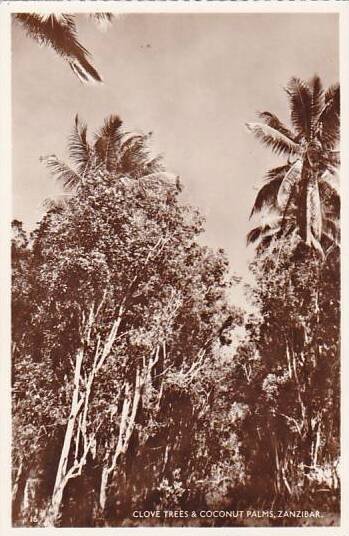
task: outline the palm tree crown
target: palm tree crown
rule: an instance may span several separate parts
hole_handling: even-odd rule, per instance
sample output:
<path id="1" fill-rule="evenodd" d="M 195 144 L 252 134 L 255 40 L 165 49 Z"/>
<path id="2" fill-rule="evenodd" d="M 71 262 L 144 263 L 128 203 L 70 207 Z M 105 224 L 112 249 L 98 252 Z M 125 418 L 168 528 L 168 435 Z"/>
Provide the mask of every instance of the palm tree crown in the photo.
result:
<path id="1" fill-rule="evenodd" d="M 252 229 L 247 238 L 249 243 L 259 240 L 263 248 L 269 244 L 273 236 L 279 236 L 293 233 L 298 235 L 308 246 L 313 247 L 322 254 L 325 241 L 338 240 L 339 195 L 336 186 L 336 170 L 339 165 L 339 153 L 335 150 L 339 140 L 339 115 L 340 111 L 339 86 L 335 85 L 324 91 L 319 77 L 315 75 L 309 84 L 295 77 L 290 80 L 286 90 L 289 101 L 292 129 L 287 128 L 274 114 L 267 112 L 259 113 L 262 123 L 248 123 L 247 128 L 264 144 L 276 153 L 287 157 L 287 163 L 271 170 L 267 173 L 265 182 L 259 190 L 252 209 L 251 216 L 265 208 L 270 209 L 273 216 L 272 221 Z"/>
<path id="2" fill-rule="evenodd" d="M 67 164 L 53 154 L 41 158 L 46 164 L 52 173 L 65 189 L 71 192 L 77 191 L 84 186 L 87 182 L 94 183 L 100 178 L 107 180 L 111 183 L 118 181 L 130 183 L 136 181 L 141 188 L 145 189 L 161 187 L 165 185 L 171 189 L 180 190 L 180 185 L 177 177 L 165 171 L 161 156 L 153 156 L 148 146 L 152 133 L 145 134 L 123 131 L 121 119 L 116 115 L 110 115 L 105 121 L 103 126 L 94 136 L 93 140 L 88 140 L 87 131 L 87 125 L 76 116 L 73 130 L 68 143 L 68 151 L 72 165 Z"/>

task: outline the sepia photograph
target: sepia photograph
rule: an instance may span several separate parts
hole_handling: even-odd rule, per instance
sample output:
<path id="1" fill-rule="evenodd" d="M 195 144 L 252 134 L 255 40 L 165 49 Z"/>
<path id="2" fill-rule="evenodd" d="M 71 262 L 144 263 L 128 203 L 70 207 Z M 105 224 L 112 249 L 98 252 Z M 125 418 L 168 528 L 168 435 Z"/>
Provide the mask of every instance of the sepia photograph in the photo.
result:
<path id="1" fill-rule="evenodd" d="M 338 527 L 341 523 L 341 356 L 340 35 L 339 12 L 282 12 L 156 11 L 118 10 L 114 3 L 104 2 L 104 13 L 87 4 L 84 12 L 46 3 L 36 2 L 35 9 L 21 10 L 12 5 L 11 22 L 12 245 L 11 250 L 11 522 L 13 528 L 189 527 L 193 528 Z"/>

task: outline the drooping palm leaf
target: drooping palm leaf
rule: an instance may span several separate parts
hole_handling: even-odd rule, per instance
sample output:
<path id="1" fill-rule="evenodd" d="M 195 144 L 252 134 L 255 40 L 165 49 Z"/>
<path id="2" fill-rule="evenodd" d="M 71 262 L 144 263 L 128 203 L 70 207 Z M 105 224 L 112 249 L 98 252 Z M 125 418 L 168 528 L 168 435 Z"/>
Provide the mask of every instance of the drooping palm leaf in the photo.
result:
<path id="1" fill-rule="evenodd" d="M 56 155 L 50 155 L 42 158 L 41 157 L 41 161 L 45 163 L 51 173 L 56 179 L 66 190 L 70 190 L 74 189 L 79 186 L 82 182 L 82 177 L 77 173 L 69 166 L 57 158 Z"/>
<path id="2" fill-rule="evenodd" d="M 265 182 L 267 182 L 277 177 L 284 177 L 286 172 L 290 169 L 291 164 L 289 161 L 287 164 L 273 168 L 269 170 L 265 173 Z"/>
<path id="3" fill-rule="evenodd" d="M 289 201 L 291 195 L 296 184 L 300 181 L 301 177 L 302 167 L 302 161 L 299 159 L 292 164 L 285 175 L 281 183 L 277 196 L 277 203 L 282 213 L 285 209 L 285 208 Z"/>
<path id="4" fill-rule="evenodd" d="M 262 226 L 258 226 L 258 227 L 251 229 L 247 235 L 247 245 L 254 243 L 261 237 L 262 233 L 264 228 Z"/>
<path id="5" fill-rule="evenodd" d="M 266 224 L 254 228 L 248 233 L 247 238 L 247 245 L 253 244 L 258 242 L 263 248 L 269 245 L 271 240 L 279 235 L 282 231 L 281 226 L 276 224 L 270 225 Z"/>
<path id="6" fill-rule="evenodd" d="M 277 116 L 267 111 L 263 111 L 265 112 L 259 112 L 258 115 L 259 118 L 262 119 L 265 124 L 271 127 L 287 137 L 293 141 L 295 141 L 295 137 L 291 130 L 280 121 Z"/>
<path id="7" fill-rule="evenodd" d="M 283 227 L 281 225 L 273 228 L 269 231 L 262 233 L 256 249 L 259 256 L 264 253 L 271 247 L 275 253 L 275 248 L 276 242 L 284 237 L 289 237 L 291 243 L 295 243 L 297 240 L 297 229 L 294 223 L 289 223 L 289 221 L 287 226 Z"/>
<path id="8" fill-rule="evenodd" d="M 53 14 L 45 15 L 34 13 L 19 13 L 14 16 L 23 25 L 28 35 L 39 43 L 49 46 L 68 63 L 73 71 L 82 83 L 93 82 L 102 82 L 101 77 L 89 60 L 90 55 L 86 48 L 82 46 L 78 40 L 75 22 L 73 16 L 64 14 L 59 15 Z"/>
<path id="9" fill-rule="evenodd" d="M 254 228 L 248 233 L 247 238 L 247 244 L 255 242 L 264 237 L 279 231 L 281 227 L 282 216 L 277 208 L 271 207 L 270 206 L 260 214 L 260 224 Z"/>
<path id="10" fill-rule="evenodd" d="M 250 218 L 256 213 L 260 211 L 266 205 L 275 206 L 278 192 L 281 184 L 283 180 L 289 166 L 283 166 L 267 172 L 269 176 L 266 181 L 259 190 L 250 214 Z"/>
<path id="11" fill-rule="evenodd" d="M 248 130 L 254 134 L 258 140 L 268 147 L 270 147 L 276 154 L 289 156 L 299 154 L 300 150 L 300 146 L 291 139 L 285 135 L 279 132 L 275 129 L 265 124 L 259 123 L 254 123 L 250 122 L 246 124 Z"/>

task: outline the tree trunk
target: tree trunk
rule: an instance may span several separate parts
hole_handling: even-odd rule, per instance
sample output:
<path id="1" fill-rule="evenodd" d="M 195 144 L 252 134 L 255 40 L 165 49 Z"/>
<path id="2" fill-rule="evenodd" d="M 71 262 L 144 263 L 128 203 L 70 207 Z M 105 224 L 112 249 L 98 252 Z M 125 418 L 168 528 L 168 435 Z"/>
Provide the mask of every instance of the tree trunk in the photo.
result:
<path id="1" fill-rule="evenodd" d="M 108 480 L 109 474 L 108 469 L 107 467 L 103 467 L 101 478 L 100 490 L 99 499 L 99 504 L 102 510 L 103 512 L 104 510 L 106 505 L 107 493 Z"/>
<path id="2" fill-rule="evenodd" d="M 317 429 L 316 431 L 313 449 L 313 459 L 312 464 L 314 467 L 317 466 L 318 460 L 318 456 L 321 440 L 321 421 L 319 421 L 317 425 Z"/>
<path id="3" fill-rule="evenodd" d="M 298 211 L 298 223 L 299 227 L 300 235 L 303 241 L 309 246 L 311 245 L 311 224 L 310 209 L 309 205 L 310 201 L 311 179 L 312 172 L 310 167 L 308 163 L 304 162 L 303 166 L 301 179 L 299 192 Z"/>
<path id="4" fill-rule="evenodd" d="M 28 474 L 28 471 L 24 471 L 23 465 L 23 461 L 21 461 L 18 468 L 15 480 L 14 481 L 12 489 L 12 518 L 13 522 L 17 522 L 20 514 L 24 493 L 27 478 Z"/>
<path id="5" fill-rule="evenodd" d="M 71 406 L 71 410 L 67 425 L 56 476 L 54 488 L 51 501 L 51 506 L 49 512 L 49 523 L 54 525 L 58 519 L 60 508 L 62 502 L 64 489 L 67 483 L 66 477 L 67 465 L 73 437 L 76 420 L 79 412 L 82 406 L 83 401 L 82 397 L 79 401 L 79 387 L 81 368 L 83 357 L 83 350 L 81 349 L 78 353 L 76 359 L 74 375 L 74 388 Z"/>
<path id="6" fill-rule="evenodd" d="M 47 527 L 53 526 L 52 527 L 56 526 L 60 513 L 64 490 L 65 488 L 65 484 L 58 487 L 54 492 L 51 499 L 51 503 L 46 516 L 45 525 Z"/>
<path id="7" fill-rule="evenodd" d="M 107 492 L 109 476 L 114 474 L 117 462 L 121 454 L 126 454 L 130 440 L 134 430 L 136 418 L 141 398 L 141 390 L 145 381 L 137 368 L 136 374 L 134 391 L 132 401 L 129 385 L 126 385 L 125 394 L 119 428 L 119 437 L 110 464 L 107 462 L 102 471 L 100 489 L 99 502 L 102 512 L 105 508 L 107 499 Z M 156 359 L 150 361 L 149 370 L 157 363 Z"/>

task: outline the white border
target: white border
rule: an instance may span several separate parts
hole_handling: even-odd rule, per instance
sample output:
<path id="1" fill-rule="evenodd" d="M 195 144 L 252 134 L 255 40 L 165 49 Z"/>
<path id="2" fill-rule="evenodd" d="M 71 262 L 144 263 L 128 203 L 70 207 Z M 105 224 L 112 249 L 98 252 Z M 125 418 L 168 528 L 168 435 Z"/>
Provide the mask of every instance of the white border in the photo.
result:
<path id="1" fill-rule="evenodd" d="M 174 536 L 184 531 L 188 533 L 229 535 L 242 534 L 248 536 L 257 533 L 262 536 L 273 534 L 299 535 L 301 530 L 305 535 L 332 536 L 349 536 L 349 498 L 349 447 L 349 396 L 346 392 L 349 375 L 348 353 L 349 349 L 348 338 L 346 331 L 349 315 L 349 174 L 348 154 L 344 151 L 349 149 L 349 49 L 348 45 L 349 25 L 349 2 L 338 0 L 325 0 L 265 1 L 261 0 L 229 1 L 152 0 L 106 1 L 24 1 L 4 2 L 0 2 L 0 193 L 2 202 L 0 213 L 0 257 L 1 261 L 0 278 L 0 375 L 1 381 L 0 404 L 1 411 L 0 432 L 0 535 L 55 534 L 57 530 L 65 534 L 91 534 L 96 531 L 101 535 L 120 534 L 136 534 L 144 531 L 148 534 L 170 534 Z M 11 92 L 10 64 L 11 60 L 10 39 L 11 26 L 10 17 L 11 12 L 33 12 L 88 12 L 109 11 L 119 13 L 267 13 L 338 13 L 340 17 L 340 71 L 341 93 L 341 146 L 342 168 L 341 172 L 342 214 L 342 278 L 341 297 L 342 319 L 341 386 L 341 410 L 342 492 L 341 501 L 342 507 L 340 527 L 296 527 L 188 528 L 149 527 L 135 528 L 16 528 L 11 527 L 10 487 L 10 432 L 11 428 L 10 397 L 10 253 L 9 243 L 11 214 Z"/>

